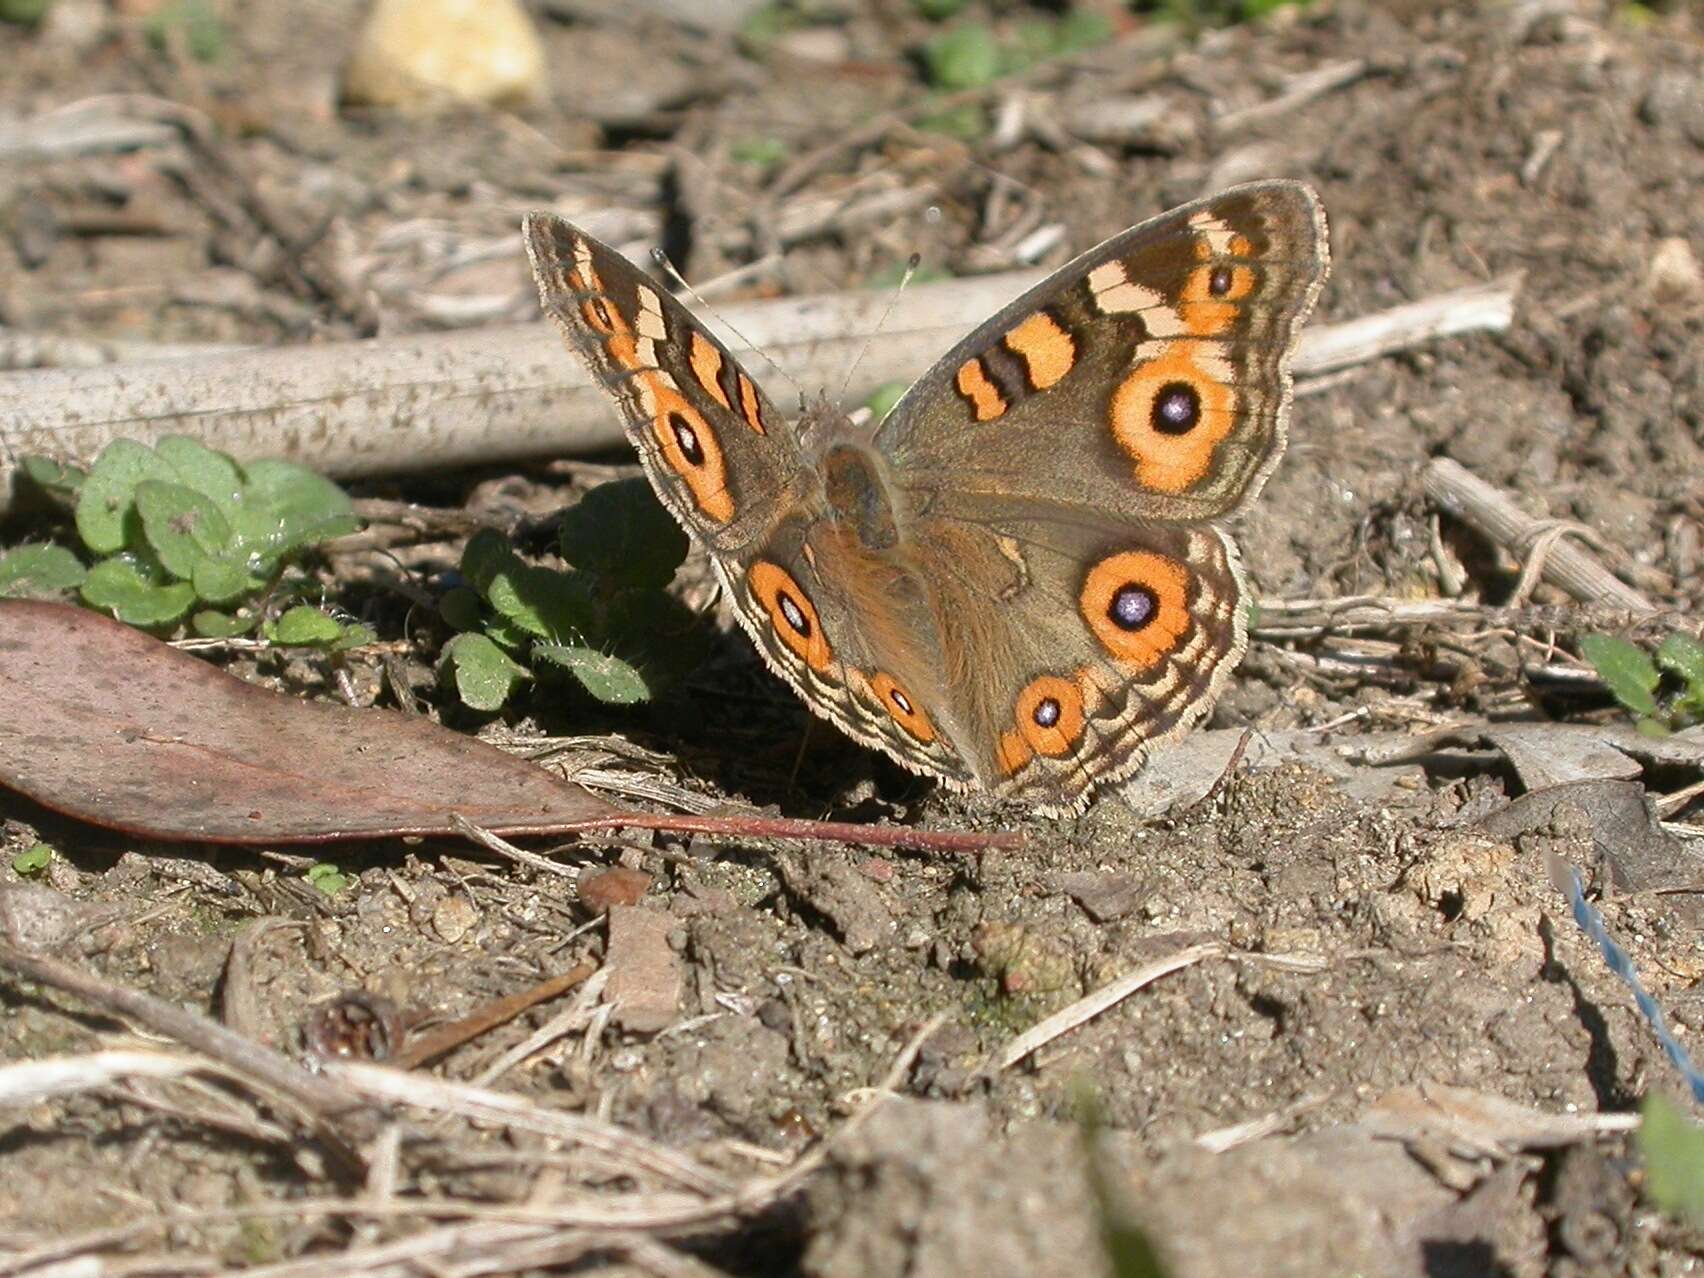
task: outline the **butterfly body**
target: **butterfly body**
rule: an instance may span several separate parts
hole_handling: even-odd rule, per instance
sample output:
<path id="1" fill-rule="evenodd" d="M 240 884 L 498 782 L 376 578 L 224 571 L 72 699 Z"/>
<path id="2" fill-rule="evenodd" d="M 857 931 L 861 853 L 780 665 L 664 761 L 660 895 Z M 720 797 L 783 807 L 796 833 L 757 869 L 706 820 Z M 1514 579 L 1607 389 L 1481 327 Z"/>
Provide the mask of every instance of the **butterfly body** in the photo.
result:
<path id="1" fill-rule="evenodd" d="M 769 663 L 820 714 L 918 772 L 1054 810 L 1078 809 L 1092 792 L 1139 767 L 1148 750 L 1205 716 L 1246 645 L 1243 580 L 1234 543 L 1216 523 L 1255 495 L 1282 452 L 1289 401 L 1288 356 L 1326 273 L 1325 224 L 1316 196 L 1297 182 L 1249 183 L 1143 223 L 1087 252 L 977 328 L 913 386 L 881 424 L 861 427 L 824 402 L 791 424 L 716 340 L 658 284 L 607 247 L 551 215 L 529 215 L 524 233 L 545 308 L 617 399 L 658 496 L 708 551 L 744 625 Z"/>

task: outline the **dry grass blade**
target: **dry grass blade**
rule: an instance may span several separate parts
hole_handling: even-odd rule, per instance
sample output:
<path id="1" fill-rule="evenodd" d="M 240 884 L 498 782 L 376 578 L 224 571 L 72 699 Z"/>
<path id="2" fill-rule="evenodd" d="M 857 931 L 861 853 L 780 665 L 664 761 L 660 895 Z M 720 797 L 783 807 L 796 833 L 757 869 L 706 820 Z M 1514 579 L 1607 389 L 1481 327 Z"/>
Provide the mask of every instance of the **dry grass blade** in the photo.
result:
<path id="1" fill-rule="evenodd" d="M 645 1172 L 697 1194 L 725 1194 L 733 1188 L 726 1178 L 679 1152 L 611 1124 L 537 1105 L 507 1094 L 369 1064 L 337 1061 L 324 1064 L 325 1075 L 371 1103 L 407 1107 L 438 1114 L 454 1115 L 470 1121 L 497 1123 L 578 1144 L 627 1160 L 636 1173 Z"/>
<path id="2" fill-rule="evenodd" d="M 1137 991 L 1164 976 L 1210 958 L 1226 954 L 1225 947 L 1217 942 L 1190 947 L 1149 964 L 1104 986 L 1045 1019 L 1013 1039 L 998 1053 L 993 1062 L 994 1070 L 1003 1070 L 1011 1067 L 1060 1036 L 1096 1017 Z"/>

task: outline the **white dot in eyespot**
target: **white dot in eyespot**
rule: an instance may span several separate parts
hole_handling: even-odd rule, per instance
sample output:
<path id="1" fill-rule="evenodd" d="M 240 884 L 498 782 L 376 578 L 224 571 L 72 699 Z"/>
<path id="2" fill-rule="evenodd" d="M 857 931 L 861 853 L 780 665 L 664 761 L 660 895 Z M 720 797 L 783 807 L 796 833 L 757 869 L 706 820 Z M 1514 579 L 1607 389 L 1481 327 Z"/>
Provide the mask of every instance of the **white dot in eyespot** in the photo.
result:
<path id="1" fill-rule="evenodd" d="M 943 221 L 944 213 L 939 205 L 930 205 L 925 208 L 923 212 L 924 221 L 931 225 L 937 225 Z"/>
<path id="2" fill-rule="evenodd" d="M 808 634 L 808 625 L 805 617 L 800 607 L 789 595 L 782 593 L 779 597 L 780 608 L 788 624 L 797 632 L 801 634 Z"/>

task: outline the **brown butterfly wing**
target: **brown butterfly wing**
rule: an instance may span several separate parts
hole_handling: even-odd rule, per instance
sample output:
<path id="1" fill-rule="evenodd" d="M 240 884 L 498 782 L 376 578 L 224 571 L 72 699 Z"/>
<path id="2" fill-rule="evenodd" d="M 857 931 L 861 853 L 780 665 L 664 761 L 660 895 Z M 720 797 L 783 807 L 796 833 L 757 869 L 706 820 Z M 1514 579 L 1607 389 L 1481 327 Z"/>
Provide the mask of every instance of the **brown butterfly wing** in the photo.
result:
<path id="1" fill-rule="evenodd" d="M 1323 211 L 1313 190 L 1295 181 L 1250 183 L 1168 212 L 1092 249 L 978 328 L 910 389 L 881 428 L 877 443 L 918 499 L 1014 497 L 1142 519 L 1189 521 L 1222 516 L 1255 495 L 1283 449 L 1290 399 L 1289 357 L 1326 276 L 1328 259 Z"/>
<path id="2" fill-rule="evenodd" d="M 704 329 L 662 286 L 612 248 L 552 214 L 531 213 L 523 221 L 523 237 L 545 311 L 614 398 L 655 490 L 684 526 L 716 554 L 735 554 L 767 537 L 791 497 L 809 486 L 809 474 L 789 424 L 721 343 Z"/>
<path id="3" fill-rule="evenodd" d="M 825 517 L 821 480 L 800 452 L 796 432 L 727 350 L 657 283 L 609 247 L 551 214 L 530 214 L 522 231 L 546 311 L 617 402 L 654 488 L 682 524 L 705 545 L 737 615 L 766 661 L 818 713 L 864 743 L 884 749 L 912 769 L 963 785 L 971 779 L 968 765 L 920 706 L 907 713 L 904 687 L 929 666 L 932 630 L 918 602 L 885 593 L 879 566 L 847 559 L 845 541 Z"/>

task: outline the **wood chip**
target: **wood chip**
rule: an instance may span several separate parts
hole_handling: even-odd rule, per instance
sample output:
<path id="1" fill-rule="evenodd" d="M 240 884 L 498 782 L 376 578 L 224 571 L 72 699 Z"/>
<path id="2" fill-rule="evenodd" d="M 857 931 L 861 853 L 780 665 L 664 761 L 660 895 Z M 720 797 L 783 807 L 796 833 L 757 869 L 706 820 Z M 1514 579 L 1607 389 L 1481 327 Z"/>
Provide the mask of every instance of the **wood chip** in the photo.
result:
<path id="1" fill-rule="evenodd" d="M 677 1020 L 682 986 L 681 964 L 667 937 L 675 922 L 664 914 L 635 906 L 616 904 L 608 909 L 608 951 L 605 965 L 610 974 L 605 994 L 616 1009 L 613 1019 L 618 1027 L 634 1033 L 656 1033 Z"/>

